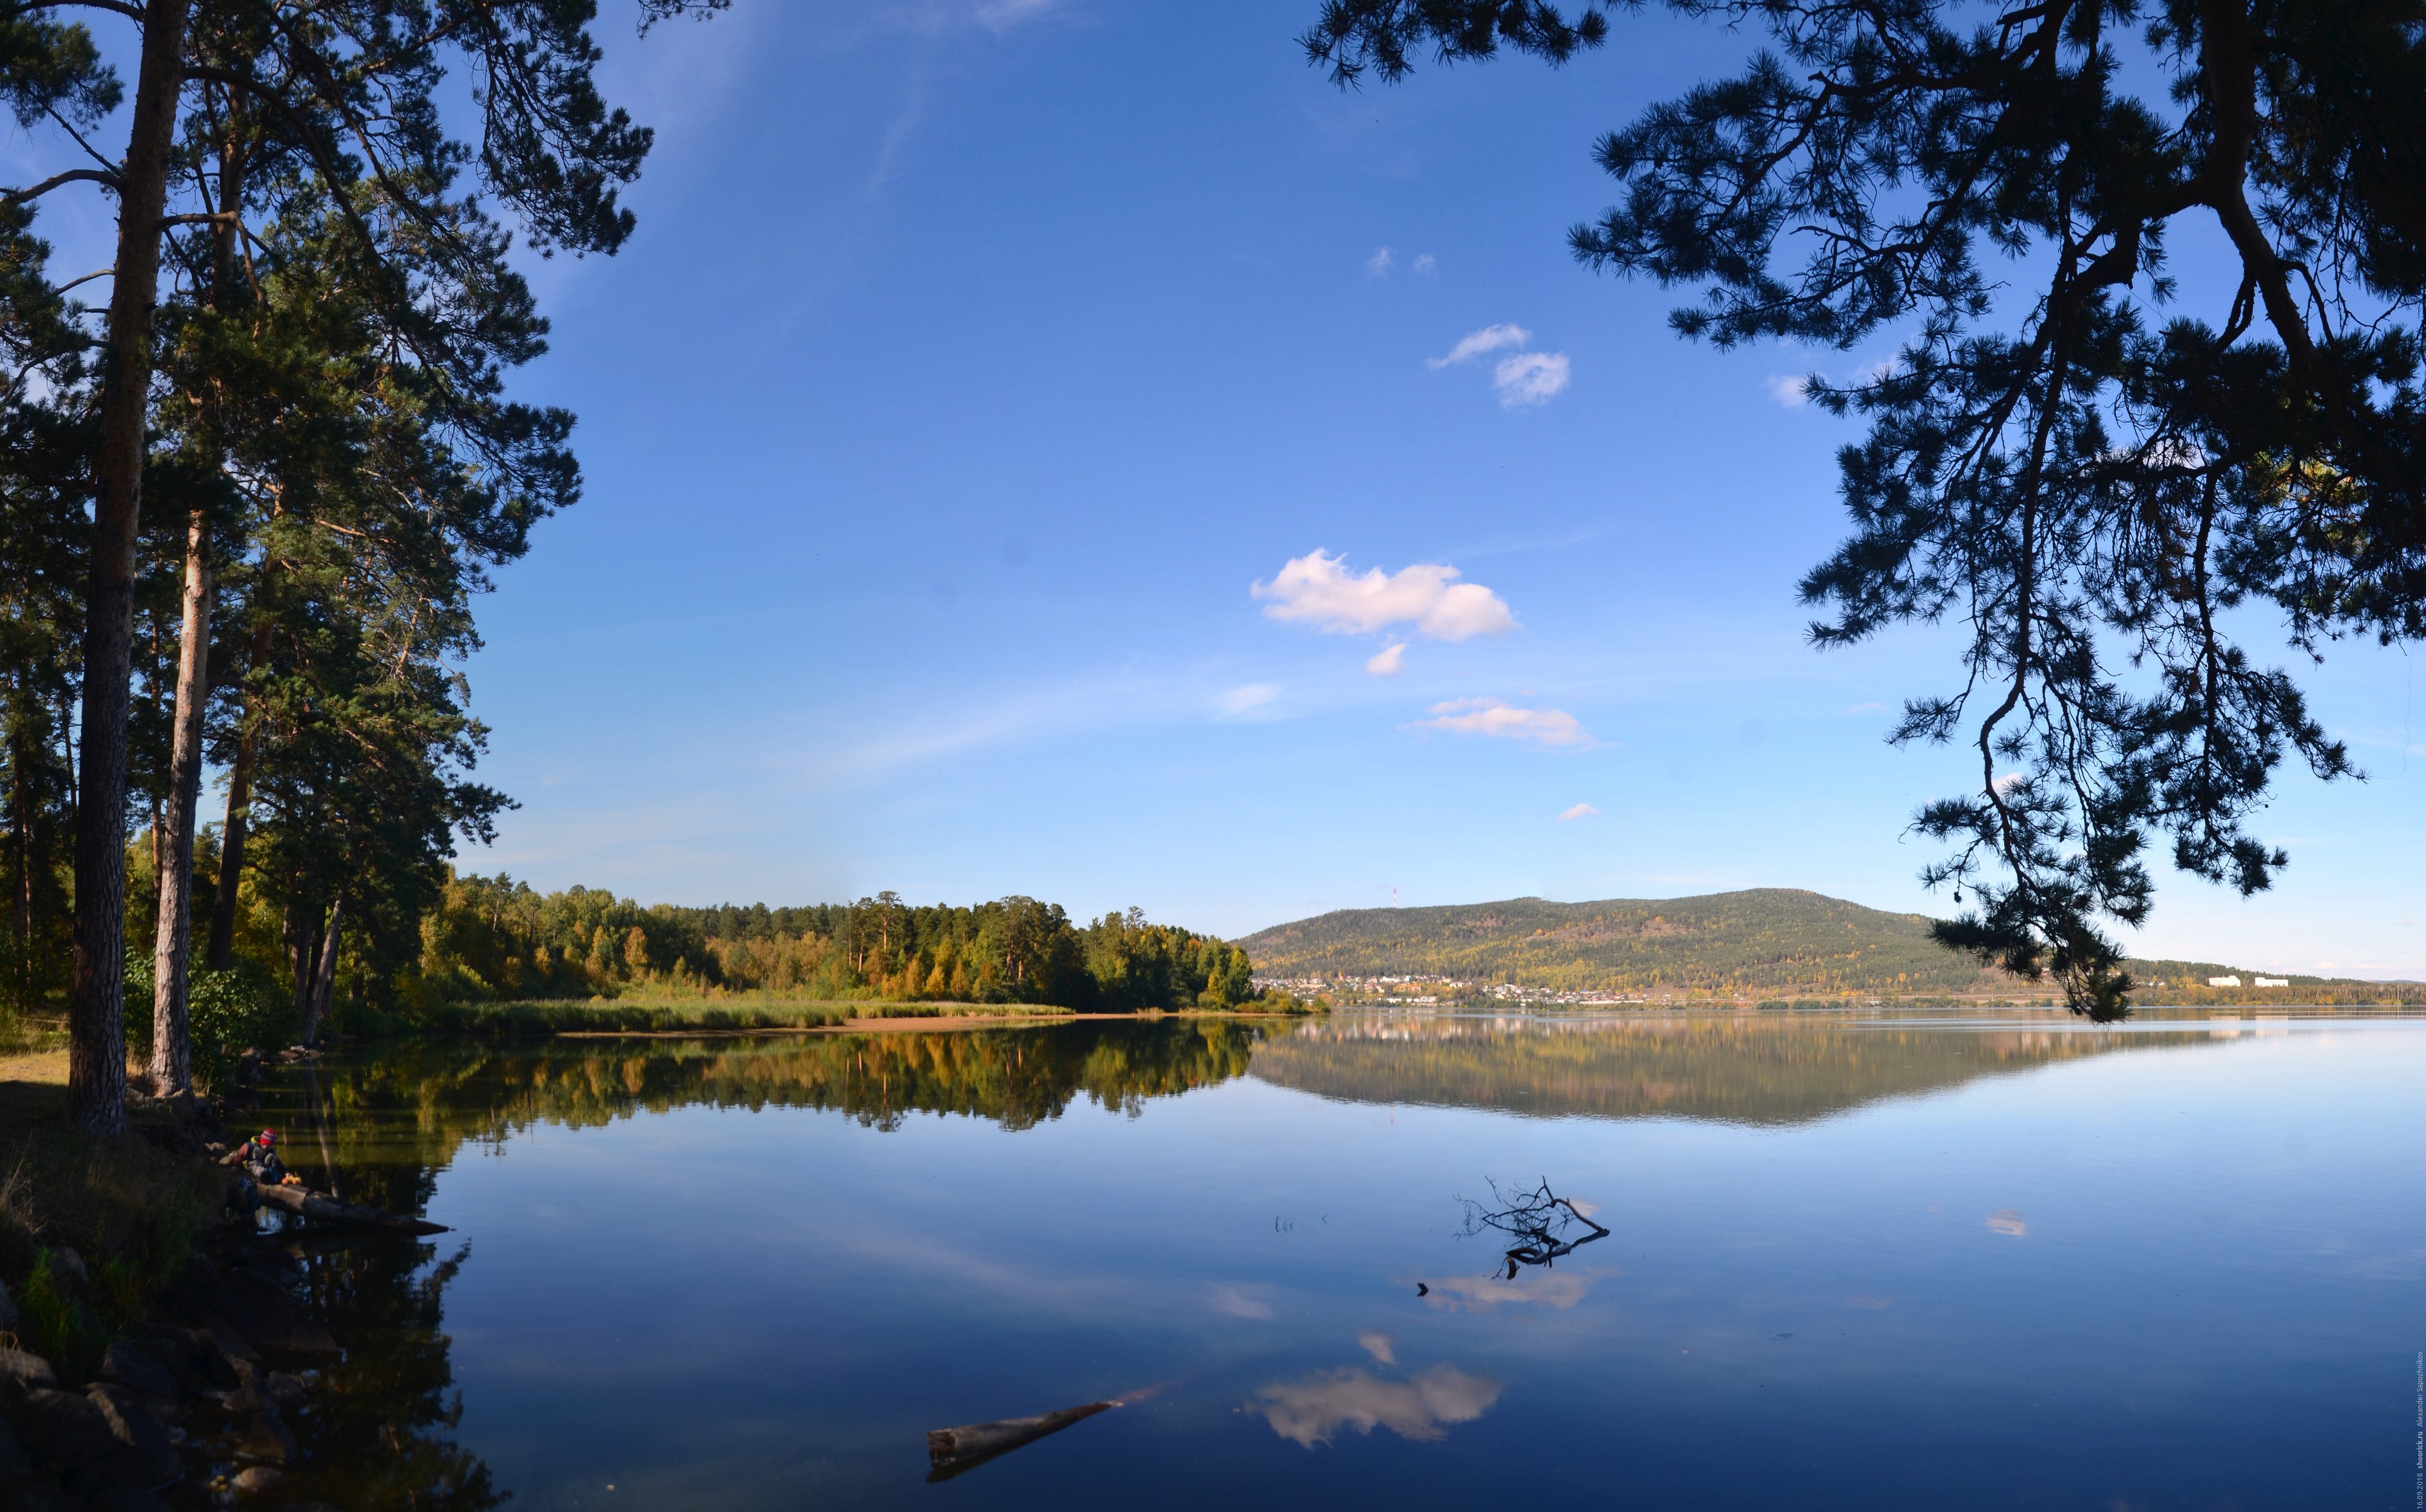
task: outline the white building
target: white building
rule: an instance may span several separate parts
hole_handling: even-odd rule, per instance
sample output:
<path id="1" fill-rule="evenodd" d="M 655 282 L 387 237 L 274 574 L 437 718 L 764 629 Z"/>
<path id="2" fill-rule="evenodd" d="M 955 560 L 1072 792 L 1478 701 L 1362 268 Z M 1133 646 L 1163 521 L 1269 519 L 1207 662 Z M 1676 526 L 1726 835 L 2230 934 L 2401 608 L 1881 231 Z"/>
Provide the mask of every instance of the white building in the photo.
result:
<path id="1" fill-rule="evenodd" d="M 2254 985 L 2260 988 L 2287 987 L 2290 985 L 2289 978 L 2256 976 L 2253 978 Z"/>
<path id="2" fill-rule="evenodd" d="M 2237 988 L 2242 985 L 2241 978 L 2237 975 L 2228 975 L 2211 976 L 2207 979 L 2207 986 L 2218 988 Z"/>

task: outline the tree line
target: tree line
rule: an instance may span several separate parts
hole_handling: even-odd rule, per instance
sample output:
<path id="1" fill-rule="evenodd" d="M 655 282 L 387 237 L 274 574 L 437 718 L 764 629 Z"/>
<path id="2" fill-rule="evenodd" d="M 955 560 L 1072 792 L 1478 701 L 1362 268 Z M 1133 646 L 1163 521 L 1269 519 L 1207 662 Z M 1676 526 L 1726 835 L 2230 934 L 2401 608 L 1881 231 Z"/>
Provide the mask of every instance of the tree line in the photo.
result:
<path id="1" fill-rule="evenodd" d="M 1060 906 L 1017 895 L 972 906 L 911 905 L 890 891 L 849 904 L 804 908 L 641 906 L 606 891 L 577 887 L 544 894 L 508 877 L 452 877 L 422 924 L 420 955 L 412 967 L 385 981 L 361 979 L 361 1006 L 373 1013 L 405 1017 L 433 1003 L 608 996 L 636 992 L 760 991 L 816 1000 L 1043 1005 L 1084 1011 L 1231 1009 L 1263 1002 L 1247 952 L 1220 939 L 1148 921 L 1138 909 L 1078 924 Z"/>
<path id="2" fill-rule="evenodd" d="M 523 555 L 535 523 L 580 496 L 570 413 L 510 400 L 506 377 L 544 350 L 547 329 L 514 253 L 611 254 L 635 229 L 618 193 L 636 177 L 652 136 L 599 92 L 593 0 L 95 0 L 0 6 L 0 93 L 44 163 L 31 183 L 0 190 L 0 788 L 7 890 L 0 988 L 16 1005 L 66 1005 L 73 1121 L 91 1131 L 123 1126 L 125 984 L 147 986 L 151 1079 L 165 1093 L 192 1080 L 190 1010 L 255 966 L 308 1024 L 330 1007 L 340 958 L 375 976 L 411 967 L 458 837 L 485 839 L 508 798 L 471 778 L 484 741 L 460 668 L 477 639 L 470 605 L 494 568 Z M 37 216 L 62 191 L 114 198 L 118 233 L 108 265 L 55 284 Z M 198 847 L 204 764 L 227 770 L 227 805 L 211 843 Z M 635 0 L 640 25 L 721 9 L 730 0 Z M 83 18 L 123 31 L 132 91 Z"/>

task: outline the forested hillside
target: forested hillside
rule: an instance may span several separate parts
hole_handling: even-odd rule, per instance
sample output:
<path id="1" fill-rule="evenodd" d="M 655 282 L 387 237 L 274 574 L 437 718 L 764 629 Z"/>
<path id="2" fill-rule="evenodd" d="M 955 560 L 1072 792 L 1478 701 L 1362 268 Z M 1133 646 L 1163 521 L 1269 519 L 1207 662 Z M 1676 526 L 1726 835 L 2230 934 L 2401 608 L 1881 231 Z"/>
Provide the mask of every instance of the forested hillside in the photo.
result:
<path id="1" fill-rule="evenodd" d="M 1663 900 L 1607 900 L 1562 905 L 1534 897 L 1463 906 L 1341 910 L 1264 930 L 1238 941 L 1264 974 L 1275 977 L 1435 975 L 1480 983 L 1509 983 L 1549 991 L 1773 997 L 2012 995 L 2030 987 L 1938 946 L 1923 915 L 1882 911 L 1801 890 L 1763 889 Z M 2134 975 L 2150 984 L 2199 980 L 2232 970 L 2207 962 L 2133 961 Z M 2319 977 L 2293 977 L 2294 985 L 2315 985 Z"/>

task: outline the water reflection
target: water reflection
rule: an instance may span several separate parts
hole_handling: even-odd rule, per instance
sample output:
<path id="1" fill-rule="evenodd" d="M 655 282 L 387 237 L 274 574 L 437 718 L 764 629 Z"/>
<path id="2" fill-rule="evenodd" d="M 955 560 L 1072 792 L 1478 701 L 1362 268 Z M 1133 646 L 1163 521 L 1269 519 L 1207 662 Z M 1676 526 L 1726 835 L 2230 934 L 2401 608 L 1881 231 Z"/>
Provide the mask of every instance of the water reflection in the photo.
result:
<path id="1" fill-rule="evenodd" d="M 412 1213 L 428 1196 L 428 1179 L 467 1141 L 494 1144 L 526 1128 L 547 1123 L 577 1128 L 686 1107 L 801 1108 L 841 1112 L 865 1126 L 890 1131 L 916 1113 L 984 1118 L 1014 1131 L 1059 1118 L 1078 1099 L 1135 1117 L 1146 1102 L 1243 1075 L 1263 1029 L 1226 1019 L 1072 1023 L 1038 1029 L 715 1039 L 561 1038 L 530 1047 L 399 1051 L 359 1059 L 336 1058 L 273 1093 L 265 1114 L 317 1136 L 315 1145 L 296 1141 L 298 1159 L 315 1184 L 339 1184 L 348 1165 L 367 1161 L 387 1168 L 389 1207 Z"/>
<path id="2" fill-rule="evenodd" d="M 1978 1078 L 2124 1052 L 2214 1043 L 2207 1028 L 2122 1034 L 2025 1027 L 1960 1034 L 1919 1022 L 1737 1014 L 1690 1018 L 1401 1018 L 1344 1015 L 1279 1034 L 1255 1052 L 1252 1072 L 1259 1080 L 1329 1098 L 1364 1102 L 1460 1106 L 1546 1117 L 1675 1117 L 1758 1124 L 1797 1124 L 1888 1098 L 1948 1090 Z"/>
<path id="3" fill-rule="evenodd" d="M 1498 1400 L 1503 1383 L 1443 1364 L 1402 1380 L 1383 1379 L 1361 1368 L 1341 1369 L 1261 1388 L 1254 1407 L 1279 1436 L 1310 1450 L 1328 1442 L 1344 1427 L 1367 1436 L 1378 1426 L 1414 1441 L 1442 1439 L 1446 1426 L 1478 1420 Z"/>

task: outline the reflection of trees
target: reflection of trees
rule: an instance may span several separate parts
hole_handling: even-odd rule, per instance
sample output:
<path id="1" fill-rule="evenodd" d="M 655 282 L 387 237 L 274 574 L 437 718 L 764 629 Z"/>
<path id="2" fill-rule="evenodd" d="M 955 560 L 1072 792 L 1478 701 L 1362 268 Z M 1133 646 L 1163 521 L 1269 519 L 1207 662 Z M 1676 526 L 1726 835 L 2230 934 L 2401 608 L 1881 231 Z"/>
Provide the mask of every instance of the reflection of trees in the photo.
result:
<path id="1" fill-rule="evenodd" d="M 290 1467 L 281 1493 L 369 1512 L 485 1512 L 503 1504 L 484 1462 L 451 1439 L 462 1407 L 453 1389 L 448 1340 L 441 1328 L 443 1292 L 463 1259 L 462 1253 L 431 1267 L 431 1245 L 383 1240 L 366 1247 L 322 1255 L 312 1266 L 310 1285 L 316 1310 L 348 1350 L 342 1363 L 328 1370 L 312 1400 L 309 1457 Z"/>
<path id="2" fill-rule="evenodd" d="M 356 1166 L 380 1166 L 397 1211 L 417 1211 L 433 1175 L 465 1140 L 493 1142 L 535 1122 L 580 1127 L 690 1105 L 814 1108 L 842 1112 L 873 1128 L 891 1129 L 910 1113 L 960 1114 L 1023 1129 L 1059 1116 L 1081 1095 L 1100 1106 L 1136 1114 L 1146 1101 L 1242 1075 L 1262 1028 L 1234 1021 L 1173 1019 L 1073 1023 L 1027 1029 L 692 1040 L 562 1038 L 529 1047 L 410 1050 L 356 1062 L 333 1059 L 319 1070 L 333 1162 L 353 1181 L 367 1179 Z M 273 1121 L 307 1136 L 315 1131 L 300 1085 L 277 1090 L 264 1110 Z M 304 1177 L 321 1185 L 317 1140 L 292 1140 Z"/>
<path id="3" fill-rule="evenodd" d="M 1833 1022 L 1747 1014 L 1672 1019 L 1338 1019 L 1281 1032 L 1254 1054 L 1253 1075 L 1270 1083 L 1342 1100 L 1480 1107 L 1539 1116 L 1681 1117 L 1768 1124 L 1818 1118 L 1880 1099 L 1952 1087 L 1976 1078 L 2114 1052 L 2210 1042 L 2201 1032 L 2113 1034 L 2035 1030 L 1986 1031 Z"/>
<path id="4" fill-rule="evenodd" d="M 1032 1029 L 703 1041 L 564 1039 L 519 1049 L 417 1049 L 282 1072 L 264 1090 L 263 1121 L 284 1132 L 295 1169 L 311 1184 L 388 1211 L 421 1214 L 443 1169 L 465 1142 L 494 1143 L 536 1122 L 582 1126 L 692 1105 L 836 1109 L 875 1129 L 893 1129 L 911 1112 L 966 1114 L 1019 1130 L 1059 1116 L 1078 1097 L 1135 1116 L 1145 1101 L 1235 1078 L 1244 1073 L 1261 1027 L 1226 1021 L 1167 1020 L 1067 1024 Z M 437 1263 L 432 1246 L 383 1240 L 318 1257 L 310 1273 L 316 1311 L 348 1350 L 313 1399 L 313 1457 L 293 1469 L 283 1489 L 343 1507 L 479 1512 L 500 1504 L 486 1466 L 450 1439 L 459 1412 L 442 1315 L 443 1294 L 463 1255 Z"/>

